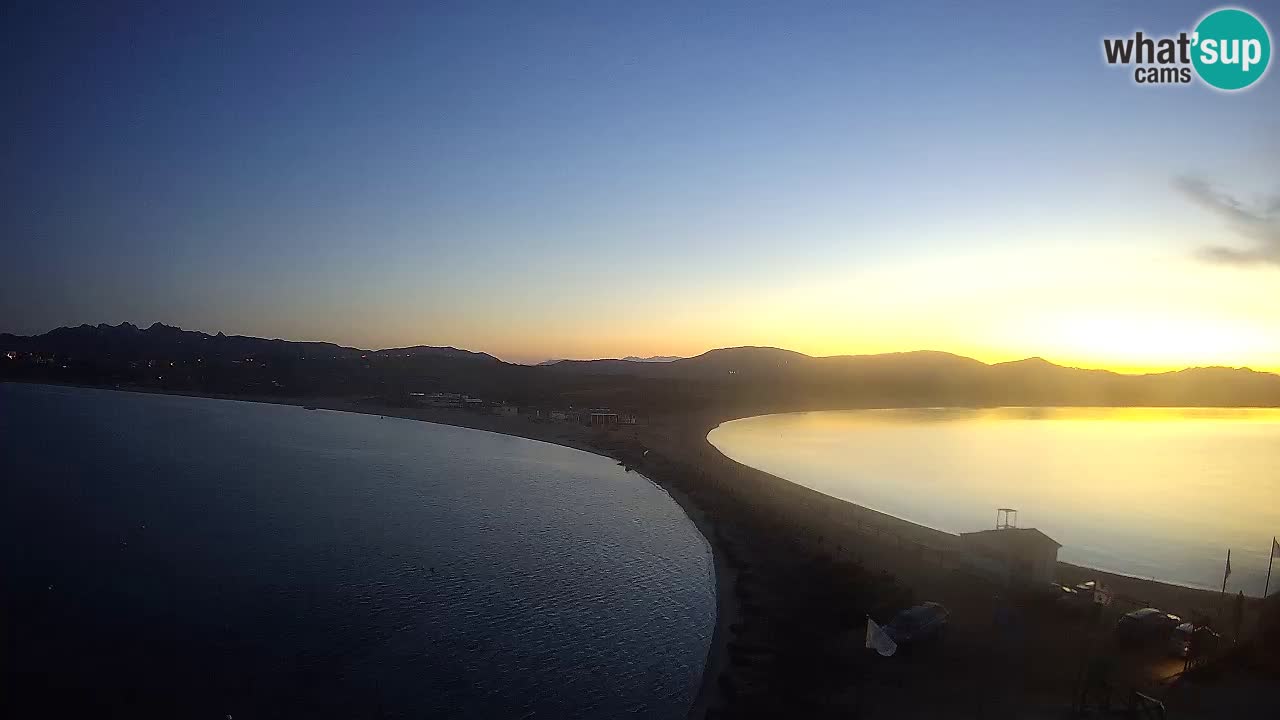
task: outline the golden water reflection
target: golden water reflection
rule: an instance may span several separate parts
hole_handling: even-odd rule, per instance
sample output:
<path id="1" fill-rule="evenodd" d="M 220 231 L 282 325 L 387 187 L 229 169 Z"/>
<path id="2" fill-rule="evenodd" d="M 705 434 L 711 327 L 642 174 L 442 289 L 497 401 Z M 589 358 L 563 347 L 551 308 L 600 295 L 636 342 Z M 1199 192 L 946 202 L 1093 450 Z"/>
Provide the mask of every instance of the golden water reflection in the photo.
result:
<path id="1" fill-rule="evenodd" d="M 1232 548 L 1233 573 L 1227 588 L 1261 594 L 1272 536 L 1280 532 L 1280 410 L 1199 408 L 1001 408 L 997 409 L 909 409 L 796 413 L 744 419 L 723 425 L 708 436 L 714 445 L 736 460 L 822 492 L 944 530 L 959 532 L 991 528 L 997 507 L 1017 507 L 1022 527 L 1038 527 L 1063 544 L 1060 559 L 1129 574 L 1219 589 L 1227 547 Z"/>

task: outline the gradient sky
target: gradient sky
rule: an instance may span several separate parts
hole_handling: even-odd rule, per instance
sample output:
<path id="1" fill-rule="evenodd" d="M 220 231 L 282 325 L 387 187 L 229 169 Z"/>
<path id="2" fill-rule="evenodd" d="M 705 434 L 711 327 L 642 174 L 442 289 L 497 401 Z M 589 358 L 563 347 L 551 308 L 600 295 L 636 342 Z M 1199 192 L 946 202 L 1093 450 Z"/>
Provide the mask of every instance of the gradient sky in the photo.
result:
<path id="1" fill-rule="evenodd" d="M 1226 94 L 1200 86 L 1136 87 L 1130 70 L 1102 63 L 1102 37 L 1189 30 L 1215 3 L 886 3 L 660 3 L 362 4 L 90 3 L 17 2 L 3 10 L 4 161 L 0 177 L 0 331 L 37 333 L 59 325 L 124 321 L 376 347 L 431 343 L 487 351 L 509 360 L 695 353 L 723 345 L 774 345 L 819 355 L 938 348 L 993 361 L 1040 355 L 1060 362 L 1133 371 L 1215 363 L 1280 370 L 1280 79 L 1274 70 L 1247 92 Z M 1248 6 L 1276 29 L 1275 6 Z"/>

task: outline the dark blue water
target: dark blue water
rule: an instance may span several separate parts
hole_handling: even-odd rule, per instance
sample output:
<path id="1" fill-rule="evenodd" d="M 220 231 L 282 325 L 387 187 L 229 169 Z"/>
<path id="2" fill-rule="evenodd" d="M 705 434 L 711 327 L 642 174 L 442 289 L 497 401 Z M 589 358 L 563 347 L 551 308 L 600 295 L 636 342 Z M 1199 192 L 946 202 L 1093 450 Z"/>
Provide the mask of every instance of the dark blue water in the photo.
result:
<path id="1" fill-rule="evenodd" d="M 412 421 L 259 404 L 0 383 L 0 599 L 4 716 L 270 718 L 274 717 L 676 718 L 684 715 L 697 687 L 714 622 L 714 570 L 706 542 L 670 498 L 654 485 L 597 456 L 534 441 Z"/>

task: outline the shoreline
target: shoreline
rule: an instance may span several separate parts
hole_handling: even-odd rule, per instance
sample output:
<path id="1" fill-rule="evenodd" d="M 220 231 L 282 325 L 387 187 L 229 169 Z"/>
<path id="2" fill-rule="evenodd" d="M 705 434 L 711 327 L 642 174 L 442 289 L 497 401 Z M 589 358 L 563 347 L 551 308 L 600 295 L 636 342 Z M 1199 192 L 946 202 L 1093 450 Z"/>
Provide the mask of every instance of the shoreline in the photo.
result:
<path id="1" fill-rule="evenodd" d="M 720 675 L 728 668 L 731 628 L 740 616 L 735 597 L 737 571 L 730 564 L 718 539 L 715 520 L 686 493 L 636 468 L 588 439 L 548 430 L 565 428 L 565 424 L 536 424 L 524 418 L 511 418 L 474 413 L 462 409 L 363 407 L 360 400 L 329 398 L 246 397 L 217 394 L 170 392 L 142 389 L 32 383 L 52 387 L 58 387 L 239 402 L 245 402 L 367 415 L 375 415 L 494 433 L 556 445 L 591 454 L 619 463 L 668 495 L 695 527 L 711 550 L 715 601 L 715 614 L 706 657 L 687 717 L 692 720 L 705 717 L 720 704 Z M 522 428 L 511 421 L 522 423 L 529 428 Z"/>
<path id="2" fill-rule="evenodd" d="M 712 429 L 738 416 L 730 412 L 681 414 L 652 417 L 649 425 L 603 429 L 441 408 L 405 408 L 375 405 L 371 399 L 250 397 L 93 387 L 97 389 L 263 403 L 403 418 L 504 434 L 569 447 L 613 459 L 663 489 L 693 522 L 712 550 L 716 588 L 716 617 L 705 663 L 688 718 L 797 712 L 801 706 L 854 714 L 864 711 L 863 683 L 885 673 L 842 648 L 861 648 L 862 611 L 882 622 L 889 610 L 926 599 L 943 601 L 953 612 L 952 643 L 974 657 L 987 652 L 991 640 L 989 620 L 995 608 L 1010 602 L 956 564 L 958 537 L 819 492 L 731 460 L 706 439 Z M 1080 567 L 1059 561 L 1057 579 L 1067 584 L 1096 579 L 1108 584 L 1126 609 L 1151 605 L 1188 617 L 1194 611 L 1221 607 L 1219 593 Z M 1034 670 L 1027 671 L 1020 691 L 1025 702 L 1043 703 L 1059 696 L 1076 673 L 1077 646 L 1061 647 L 1062 628 L 1037 637 L 1043 643 Z M 940 686 L 906 684 L 870 700 L 877 705 L 896 694 L 895 708 L 943 712 L 959 701 L 982 703 L 970 693 L 984 681 L 968 660 L 953 658 L 965 669 Z M 1249 615 L 1255 617 L 1261 600 L 1248 598 Z M 1056 623 L 1041 617 L 1037 634 Z M 826 686 L 837 681 L 846 687 L 835 693 Z M 855 619 L 844 618 L 850 608 L 860 608 Z"/>
<path id="3" fill-rule="evenodd" d="M 1210 588 L 1187 585 L 1059 560 L 1056 573 L 1060 581 L 1070 584 L 1090 579 L 1105 580 L 1108 586 L 1114 588 L 1118 586 L 1134 591 L 1129 597 L 1175 597 L 1174 601 L 1163 603 L 1172 606 L 1182 606 L 1181 611 L 1187 615 L 1186 605 L 1191 598 L 1207 604 L 1216 604 L 1221 592 Z M 755 472 L 764 474 L 847 506 L 857 512 L 873 518 L 875 523 L 882 526 L 881 533 L 900 533 L 904 540 L 940 550 L 954 551 L 953 545 L 959 542 L 959 534 L 933 527 L 868 507 L 843 498 L 821 492 L 743 464 Z M 708 433 L 725 424 L 743 418 L 722 421 L 709 428 Z M 1261 602 L 1262 598 L 1245 594 L 1246 602 Z M 708 439 L 709 445 L 731 462 L 739 462 L 720 452 Z M 1153 601 L 1145 604 L 1161 604 Z"/>
<path id="4" fill-rule="evenodd" d="M 736 601 L 737 572 L 730 564 L 716 539 L 716 528 L 714 522 L 684 492 L 664 486 L 648 478 L 667 493 L 682 509 L 705 539 L 712 553 L 716 616 L 700 680 L 687 716 L 692 720 L 708 717 L 708 712 L 719 704 L 719 678 L 729 667 L 729 646 L 733 626 L 739 619 L 739 611 Z"/>

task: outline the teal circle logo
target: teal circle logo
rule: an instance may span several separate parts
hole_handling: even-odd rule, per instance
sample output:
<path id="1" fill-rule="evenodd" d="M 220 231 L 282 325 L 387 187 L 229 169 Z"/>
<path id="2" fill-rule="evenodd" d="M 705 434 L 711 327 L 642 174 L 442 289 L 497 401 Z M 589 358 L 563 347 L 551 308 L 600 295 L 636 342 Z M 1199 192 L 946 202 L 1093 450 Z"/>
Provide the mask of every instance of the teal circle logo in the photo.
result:
<path id="1" fill-rule="evenodd" d="M 1193 37 L 1193 64 L 1201 79 L 1213 87 L 1228 91 L 1239 90 L 1250 86 L 1262 77 L 1268 66 L 1271 53 L 1271 40 L 1267 29 L 1260 20 L 1247 11 L 1233 8 L 1215 10 L 1200 21 Z"/>

